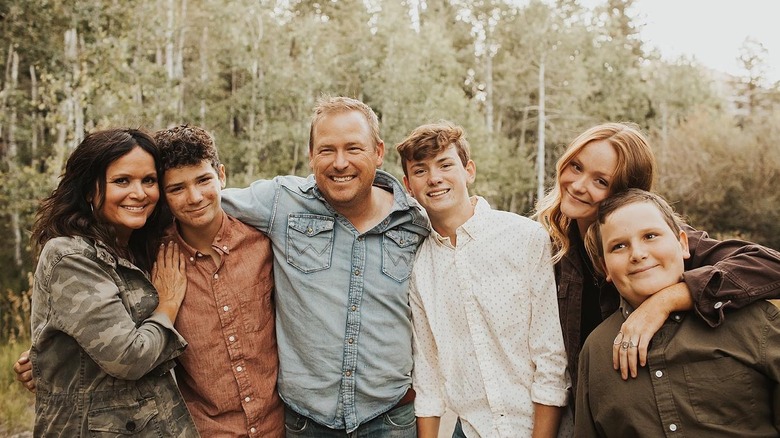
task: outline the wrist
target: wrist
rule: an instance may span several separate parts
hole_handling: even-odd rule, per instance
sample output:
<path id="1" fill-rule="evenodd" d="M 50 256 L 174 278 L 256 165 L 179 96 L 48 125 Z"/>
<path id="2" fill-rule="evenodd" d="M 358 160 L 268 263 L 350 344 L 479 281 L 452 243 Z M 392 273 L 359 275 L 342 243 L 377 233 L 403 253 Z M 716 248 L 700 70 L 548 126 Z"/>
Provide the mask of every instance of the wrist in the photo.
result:
<path id="1" fill-rule="evenodd" d="M 180 304 L 173 300 L 165 300 L 167 301 L 162 301 L 157 305 L 156 311 L 163 313 L 168 316 L 172 323 L 174 322 L 178 313 L 180 306 Z"/>

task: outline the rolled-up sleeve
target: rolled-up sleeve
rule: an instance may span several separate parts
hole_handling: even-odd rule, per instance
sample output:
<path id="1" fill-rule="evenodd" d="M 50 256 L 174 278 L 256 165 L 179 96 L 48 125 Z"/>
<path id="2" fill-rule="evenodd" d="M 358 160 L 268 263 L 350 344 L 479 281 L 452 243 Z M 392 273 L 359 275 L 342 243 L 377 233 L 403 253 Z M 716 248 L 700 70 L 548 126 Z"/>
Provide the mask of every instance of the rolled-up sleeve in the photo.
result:
<path id="1" fill-rule="evenodd" d="M 539 256 L 534 271 L 539 276 L 538 281 L 532 282 L 531 301 L 532 310 L 529 337 L 529 344 L 533 361 L 536 367 L 533 377 L 531 392 L 532 400 L 536 403 L 552 406 L 566 406 L 568 398 L 568 389 L 570 385 L 566 372 L 567 361 L 559 319 L 554 272 L 551 260 L 551 249 L 548 235 L 539 227 L 530 245 L 534 248 L 543 248 L 543 251 L 538 251 Z"/>

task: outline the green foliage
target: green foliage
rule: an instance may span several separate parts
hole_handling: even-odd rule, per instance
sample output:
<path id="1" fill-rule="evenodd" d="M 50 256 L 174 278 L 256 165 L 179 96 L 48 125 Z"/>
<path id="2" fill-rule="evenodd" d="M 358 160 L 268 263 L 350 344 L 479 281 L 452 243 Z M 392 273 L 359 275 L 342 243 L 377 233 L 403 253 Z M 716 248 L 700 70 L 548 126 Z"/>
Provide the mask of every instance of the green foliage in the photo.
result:
<path id="1" fill-rule="evenodd" d="M 692 224 L 701 229 L 754 241 L 775 248 L 780 247 L 780 223 L 777 219 L 777 207 L 780 201 L 776 188 L 780 182 L 780 112 L 768 113 L 753 119 L 749 126 L 738 126 L 734 120 L 722 114 L 702 109 L 694 113 L 670 133 L 668 143 L 657 149 L 661 172 L 658 188 L 670 201 L 679 202 L 676 208 L 690 219 Z"/>
<path id="2" fill-rule="evenodd" d="M 244 186 L 255 179 L 290 173 L 308 174 L 308 131 L 312 105 L 321 94 L 346 95 L 364 100 L 379 114 L 386 148 L 385 169 L 400 177 L 402 173 L 394 147 L 417 125 L 445 118 L 465 126 L 479 173 L 472 192 L 483 195 L 496 207 L 529 214 L 535 202 L 538 125 L 543 102 L 547 186 L 552 182 L 556 158 L 576 134 L 597 122 L 633 120 L 649 132 L 659 159 L 658 187 L 700 226 L 714 232 L 735 233 L 778 247 L 776 182 L 780 92 L 761 83 L 764 51 L 759 42 L 747 41 L 741 52 L 746 77 L 733 79 L 730 94 L 752 112 L 736 117 L 714 81 L 690 60 L 662 61 L 658 54 L 645 51 L 631 7 L 635 0 L 607 0 L 592 10 L 573 0 L 514 2 L 499 0 L 429 0 L 425 2 L 344 0 L 279 2 L 270 0 L 137 0 L 131 6 L 115 0 L 6 0 L 0 3 L 0 60 L 4 65 L 0 88 L 0 233 L 22 239 L 0 248 L 0 289 L 18 298 L 29 289 L 28 275 L 34 268 L 27 238 L 38 201 L 51 191 L 68 153 L 88 130 L 110 126 L 141 126 L 151 130 L 182 123 L 200 124 L 215 134 L 231 186 Z M 0 339 L 21 331 L 0 326 Z M 0 314 L 11 314 L 11 302 L 0 302 Z"/>
<path id="3" fill-rule="evenodd" d="M 30 343 L 28 338 L 10 342 L 0 342 L 0 391 L 3 395 L 0 399 L 0 436 L 12 436 L 18 433 L 32 430 L 34 419 L 34 395 L 28 391 L 19 383 L 15 379 L 15 374 L 12 367 L 21 353 L 29 348 Z"/>

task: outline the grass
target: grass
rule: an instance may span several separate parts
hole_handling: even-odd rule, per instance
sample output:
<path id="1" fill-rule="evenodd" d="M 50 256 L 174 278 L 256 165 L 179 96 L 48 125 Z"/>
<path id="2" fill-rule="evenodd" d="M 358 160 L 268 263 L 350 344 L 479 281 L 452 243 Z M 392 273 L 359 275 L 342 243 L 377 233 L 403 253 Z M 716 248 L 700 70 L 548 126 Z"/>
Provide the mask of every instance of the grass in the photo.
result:
<path id="1" fill-rule="evenodd" d="M 0 436 L 9 436 L 32 431 L 34 420 L 34 395 L 25 389 L 21 384 L 16 381 L 13 366 L 21 352 L 29 348 L 30 343 L 26 340 L 0 343 Z"/>

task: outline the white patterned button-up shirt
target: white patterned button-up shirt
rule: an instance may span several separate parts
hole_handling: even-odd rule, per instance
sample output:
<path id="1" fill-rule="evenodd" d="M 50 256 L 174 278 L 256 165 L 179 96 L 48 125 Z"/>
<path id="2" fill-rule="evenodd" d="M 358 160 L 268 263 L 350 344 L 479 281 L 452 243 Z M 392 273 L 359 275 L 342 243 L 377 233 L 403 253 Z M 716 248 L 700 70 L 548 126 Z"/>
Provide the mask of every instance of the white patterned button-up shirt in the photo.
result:
<path id="1" fill-rule="evenodd" d="M 565 406 L 567 398 L 566 358 L 559 319 L 549 236 L 537 222 L 515 214 L 491 209 L 483 198 L 477 196 L 474 215 L 457 230 L 457 247 L 434 231 L 419 249 L 413 270 L 410 297 L 415 334 L 413 383 L 417 392 L 416 415 L 420 417 L 442 416 L 447 406 L 457 414 L 468 437 L 511 437 L 530 436 L 533 429 L 534 403 L 555 406 Z"/>

